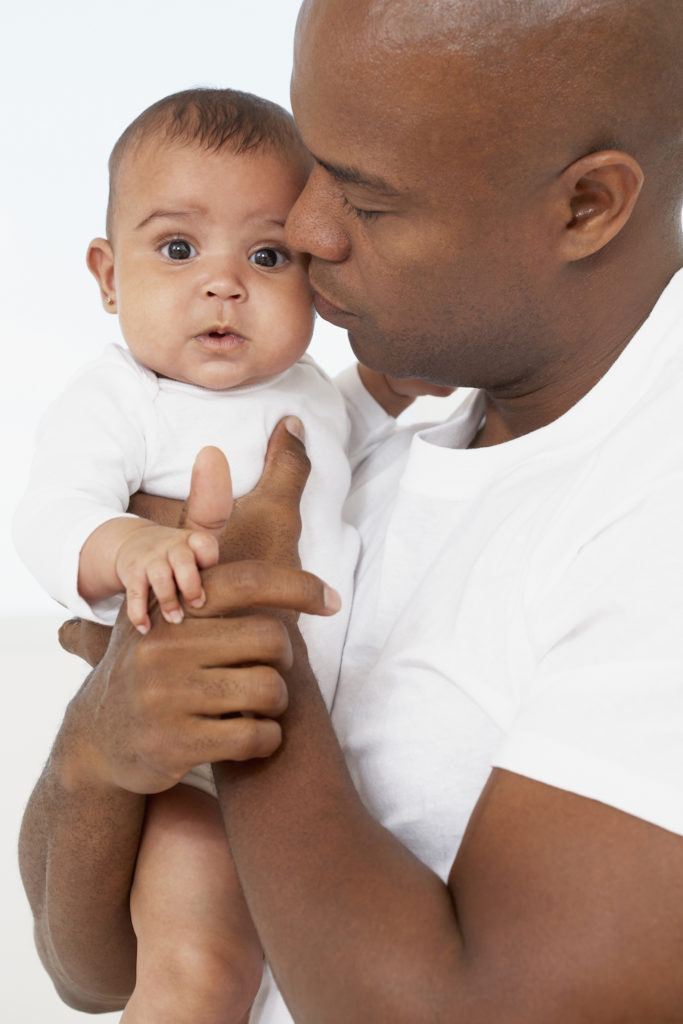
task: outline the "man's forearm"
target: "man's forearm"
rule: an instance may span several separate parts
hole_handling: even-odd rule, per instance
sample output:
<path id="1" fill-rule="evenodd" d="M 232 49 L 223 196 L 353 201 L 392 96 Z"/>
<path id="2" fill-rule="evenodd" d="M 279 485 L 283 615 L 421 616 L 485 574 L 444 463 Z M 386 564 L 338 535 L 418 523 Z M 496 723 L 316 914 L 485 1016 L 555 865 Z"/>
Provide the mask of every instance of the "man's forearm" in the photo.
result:
<path id="1" fill-rule="evenodd" d="M 133 987 L 135 967 L 135 938 L 130 921 L 128 897 L 145 805 L 145 798 L 119 789 L 98 786 L 84 772 L 73 743 L 69 709 L 51 755 L 29 801 L 22 826 L 19 851 L 22 876 L 35 919 L 35 935 L 38 952 L 62 999 L 76 1008 L 91 1012 L 122 1008 Z"/>
<path id="2" fill-rule="evenodd" d="M 273 757 L 262 764 L 214 766 L 230 841 L 239 874 L 268 959 L 297 1024 L 387 1020 L 465 1020 L 454 1015 L 452 1003 L 441 1017 L 437 1004 L 449 986 L 434 986 L 435 974 L 451 978 L 462 947 L 448 887 L 365 811 L 352 783 L 310 670 L 305 668 L 291 689 L 291 706 L 282 721 L 285 741 Z M 424 1016 L 429 1005 L 436 1007 L 432 1017 Z"/>

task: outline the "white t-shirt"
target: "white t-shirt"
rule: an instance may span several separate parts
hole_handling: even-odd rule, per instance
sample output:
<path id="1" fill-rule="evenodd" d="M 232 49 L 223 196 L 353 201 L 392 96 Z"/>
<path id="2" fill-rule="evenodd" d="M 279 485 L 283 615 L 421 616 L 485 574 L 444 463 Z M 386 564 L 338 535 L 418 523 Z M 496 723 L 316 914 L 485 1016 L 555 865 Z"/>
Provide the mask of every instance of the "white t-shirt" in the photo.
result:
<path id="1" fill-rule="evenodd" d="M 15 517 L 15 543 L 26 564 L 49 593 L 77 615 L 112 625 L 121 605 L 120 595 L 90 606 L 77 593 L 78 558 L 85 539 L 102 523 L 126 512 L 130 496 L 137 491 L 185 500 L 189 492 L 191 467 L 200 448 L 211 444 L 223 449 L 229 461 L 234 493 L 237 497 L 251 490 L 260 479 L 268 440 L 278 420 L 294 413 L 303 421 L 311 470 L 301 503 L 302 525 L 300 552 L 302 565 L 340 591 L 343 611 L 330 618 L 301 616 L 302 631 L 327 700 L 331 703 L 351 604 L 353 580 L 359 545 L 357 531 L 341 518 L 350 480 L 350 468 L 394 428 L 394 421 L 373 402 L 349 417 L 342 393 L 308 355 L 277 377 L 224 391 L 213 391 L 157 376 L 121 346 L 109 345 L 98 359 L 82 368 L 44 415 L 39 431 L 28 488 Z M 352 366 L 348 379 L 358 376 Z"/>
<path id="2" fill-rule="evenodd" d="M 683 835 L 683 349 L 683 271 L 670 284 L 649 318 L 602 380 L 564 416 L 543 429 L 493 448 L 467 449 L 484 414 L 481 396 L 474 394 L 446 425 L 399 432 L 358 469 L 345 513 L 361 532 L 362 548 L 350 624 L 332 718 L 361 797 L 371 813 L 446 881 L 470 814 L 494 765 L 608 804 Z M 251 1019 L 259 1024 L 283 1024 L 291 1020 L 278 993 L 266 982 Z"/>

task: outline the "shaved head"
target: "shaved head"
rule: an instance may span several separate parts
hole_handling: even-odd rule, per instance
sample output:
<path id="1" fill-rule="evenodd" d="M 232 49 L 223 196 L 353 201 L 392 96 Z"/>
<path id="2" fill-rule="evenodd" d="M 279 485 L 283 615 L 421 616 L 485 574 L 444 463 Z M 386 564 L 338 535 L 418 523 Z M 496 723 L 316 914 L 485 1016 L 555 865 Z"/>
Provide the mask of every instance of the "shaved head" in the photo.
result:
<path id="1" fill-rule="evenodd" d="M 517 158 L 533 160 L 542 149 L 561 165 L 597 149 L 623 149 L 647 164 L 646 173 L 654 173 L 672 187 L 672 201 L 677 204 L 683 142 L 683 3 L 679 0 L 421 0 L 305 0 L 300 13 L 299 33 L 333 32 L 339 64 L 345 66 L 347 76 L 370 56 L 390 68 L 398 105 L 402 93 L 422 84 L 448 89 L 450 79 L 460 90 L 468 86 L 480 94 L 485 127 L 492 128 L 497 147 L 504 141 L 515 146 Z M 400 71 L 418 53 L 425 55 L 423 70 L 406 82 Z M 469 63 L 469 82 L 463 72 Z"/>

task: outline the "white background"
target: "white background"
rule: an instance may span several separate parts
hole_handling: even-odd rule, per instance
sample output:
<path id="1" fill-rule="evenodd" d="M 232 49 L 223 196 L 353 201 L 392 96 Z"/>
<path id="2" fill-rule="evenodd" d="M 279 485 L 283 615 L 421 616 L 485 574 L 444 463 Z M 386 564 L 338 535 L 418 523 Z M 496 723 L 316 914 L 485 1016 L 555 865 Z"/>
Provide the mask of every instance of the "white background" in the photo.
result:
<path id="1" fill-rule="evenodd" d="M 116 321 L 102 311 L 96 286 L 85 267 L 84 254 L 90 238 L 104 233 L 108 153 L 121 131 L 146 105 L 171 92 L 196 85 L 229 86 L 260 93 L 287 106 L 292 42 L 299 0 L 61 0 L 27 0 L 4 11 L 0 45 L 0 83 L 2 102 L 0 177 L 0 322 L 2 330 L 2 458 L 4 502 L 0 508 L 0 662 L 4 692 L 0 729 L 3 825 L 0 844 L 0 1019 L 11 1024 L 68 1024 L 88 1018 L 61 1005 L 34 953 L 29 912 L 19 885 L 15 849 L 20 817 L 66 703 L 85 673 L 81 662 L 60 653 L 53 636 L 61 614 L 29 576 L 14 554 L 9 534 L 12 509 L 25 480 L 33 433 L 41 411 L 77 367 L 118 336 Z M 331 374 L 353 359 L 343 333 L 319 322 L 312 353 Z M 106 1022 L 118 1020 L 118 1014 L 98 1018 Z"/>

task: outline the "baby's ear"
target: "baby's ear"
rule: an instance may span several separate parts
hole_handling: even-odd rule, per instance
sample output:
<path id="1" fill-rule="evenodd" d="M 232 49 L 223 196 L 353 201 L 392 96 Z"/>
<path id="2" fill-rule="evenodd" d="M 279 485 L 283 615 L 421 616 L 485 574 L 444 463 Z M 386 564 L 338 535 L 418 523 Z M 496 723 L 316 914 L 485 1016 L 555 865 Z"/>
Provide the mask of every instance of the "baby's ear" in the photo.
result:
<path id="1" fill-rule="evenodd" d="M 561 253 L 569 261 L 580 260 L 598 251 L 620 232 L 629 219 L 643 184 L 644 176 L 639 163 L 627 153 L 614 150 L 602 150 L 583 157 L 566 168 L 558 182 L 564 214 L 564 227 L 561 243 Z"/>
<path id="2" fill-rule="evenodd" d="M 102 238 L 94 238 L 87 249 L 86 261 L 88 268 L 98 282 L 105 311 L 113 313 L 117 311 L 114 265 L 114 255 L 110 242 Z"/>

